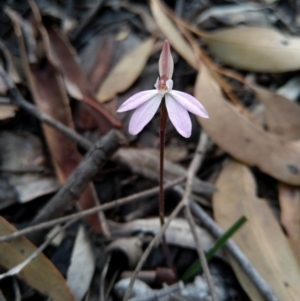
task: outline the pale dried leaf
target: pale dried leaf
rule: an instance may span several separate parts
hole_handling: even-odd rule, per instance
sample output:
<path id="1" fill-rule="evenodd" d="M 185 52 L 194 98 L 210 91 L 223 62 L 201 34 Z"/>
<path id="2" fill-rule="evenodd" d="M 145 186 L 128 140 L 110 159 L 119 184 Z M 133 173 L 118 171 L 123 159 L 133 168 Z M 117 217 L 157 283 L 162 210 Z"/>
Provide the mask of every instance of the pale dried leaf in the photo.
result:
<path id="1" fill-rule="evenodd" d="M 292 249 L 300 267 L 300 189 L 296 187 L 291 186 L 281 183 L 279 187 L 279 199 L 281 210 L 280 215 L 281 213 L 281 222 L 285 229 Z"/>
<path id="2" fill-rule="evenodd" d="M 151 0 L 150 3 L 151 10 L 155 20 L 158 26 L 162 32 L 169 41 L 171 45 L 186 61 L 190 66 L 197 70 L 200 64 L 198 64 L 192 48 L 182 36 L 179 30 L 165 13 L 163 9 L 162 4 L 157 0 Z"/>
<path id="3" fill-rule="evenodd" d="M 244 24 L 256 26 L 265 26 L 269 24 L 269 21 L 261 5 L 256 3 L 250 3 L 227 4 L 223 5 L 215 5 L 205 10 L 195 19 L 195 23 L 199 25 L 204 24 L 211 24 L 220 23 L 224 24 L 228 26 L 234 26 L 240 24 Z"/>
<path id="4" fill-rule="evenodd" d="M 300 39 L 296 37 L 292 37 L 286 36 L 272 28 L 262 27 L 238 27 L 236 28 L 220 30 L 211 34 L 207 37 L 205 39 L 211 51 L 224 63 L 243 70 L 258 72 L 285 72 L 297 70 L 300 68 Z"/>
<path id="5" fill-rule="evenodd" d="M 37 168 L 46 168 L 46 157 L 43 151 L 43 146 L 41 140 L 37 137 L 26 132 L 21 132 L 17 133 L 6 131 L 2 131 L 0 134 L 0 159 L 1 163 L 0 166 L 5 169 L 12 170 L 17 170 Z M 19 202 L 24 203 L 32 200 L 36 198 L 56 191 L 59 189 L 59 185 L 55 177 L 39 173 L 8 173 L 3 176 L 11 187 L 12 186 L 17 193 Z"/>
<path id="6" fill-rule="evenodd" d="M 233 238 L 235 242 L 245 254 L 258 271 L 271 287 L 280 300 L 285 300 L 298 301 L 300 293 L 300 272 L 297 263 L 283 232 L 271 210 L 265 200 L 257 198 L 256 193 L 256 185 L 253 177 L 249 169 L 245 166 L 239 163 L 232 161 L 224 167 L 216 183 L 218 190 L 214 195 L 213 200 L 214 214 L 217 222 L 224 229 L 228 229 L 240 216 L 245 216 L 248 220 L 246 225 L 235 234 Z M 243 287 L 249 296 L 254 301 L 259 300 L 256 289 L 244 281 L 246 276 L 236 263 L 233 267 Z M 243 273 L 243 277 L 239 276 Z"/>
<path id="7" fill-rule="evenodd" d="M 71 263 L 68 270 L 67 275 L 67 281 L 77 301 L 82 300 L 88 290 L 90 286 L 95 269 L 96 261 L 95 263 L 95 258 L 90 240 L 84 226 L 80 225 L 76 238 L 71 257 Z"/>
<path id="8" fill-rule="evenodd" d="M 0 105 L 0 120 L 3 120 L 14 117 L 15 116 L 15 112 L 19 109 L 15 106 L 11 105 Z"/>
<path id="9" fill-rule="evenodd" d="M 63 277 L 52 263 L 44 254 L 40 254 L 21 271 L 18 276 L 35 289 L 53 299 L 59 301 L 76 301 L 70 290 L 64 278 Z M 33 244 L 24 237 L 20 237 L 10 242 L 4 242 L 0 244 L 0 265 L 7 269 L 10 269 L 22 262 L 34 252 L 36 248 Z M 16 231 L 16 229 L 4 219 L 0 216 L 0 236 L 10 234 Z"/>
<path id="10" fill-rule="evenodd" d="M 203 63 L 202 69 L 197 79 L 195 90 L 195 97 L 200 100 L 208 112 L 210 119 L 198 118 L 198 120 L 209 135 L 219 147 L 235 158 L 251 166 L 256 166 L 262 171 L 270 175 L 279 180 L 296 185 L 300 185 L 300 144 L 296 142 L 289 142 L 279 137 L 265 131 L 257 125 L 252 123 L 248 118 L 244 116 L 223 97 L 220 87 L 205 65 Z"/>
<path id="11" fill-rule="evenodd" d="M 138 78 L 142 72 L 151 53 L 155 40 L 154 38 L 149 38 L 138 46 L 124 55 L 121 59 L 113 68 L 103 83 L 98 91 L 97 95 L 97 99 L 101 102 L 105 102 L 111 99 L 116 95 L 127 90 Z"/>
<path id="12" fill-rule="evenodd" d="M 113 155 L 113 159 L 131 169 L 133 172 L 155 181 L 159 180 L 158 179 L 159 169 L 159 154 L 154 152 L 150 149 L 125 148 L 121 148 Z M 164 174 L 165 180 L 170 181 L 174 180 L 182 176 L 186 175 L 187 170 L 178 164 L 173 163 L 165 159 L 164 162 Z M 213 193 L 215 187 L 211 183 L 202 181 L 197 177 L 195 177 L 193 187 L 193 191 L 198 193 L 207 194 L 209 195 Z"/>
<path id="13" fill-rule="evenodd" d="M 152 218 L 148 219 L 138 219 L 131 222 L 125 223 L 116 223 L 111 221 L 109 222 L 111 230 L 112 235 L 123 236 L 129 236 L 133 234 L 138 232 L 151 234 L 156 235 L 160 231 L 161 227 L 159 218 Z M 190 230 L 189 224 L 185 219 L 179 218 L 175 218 L 170 224 L 166 231 L 165 235 L 167 243 L 172 245 L 179 246 L 184 248 L 195 249 L 195 241 L 193 235 Z M 214 240 L 210 234 L 204 229 L 197 226 L 197 232 L 201 240 L 202 245 L 205 251 L 207 251 L 214 245 Z"/>
<path id="14" fill-rule="evenodd" d="M 267 89 L 251 84 L 251 87 L 255 92 L 259 100 L 263 102 L 265 106 L 265 113 L 264 111 L 265 122 L 269 131 L 276 134 L 281 136 L 289 140 L 296 140 L 300 139 L 300 106 L 284 97 L 273 92 Z"/>

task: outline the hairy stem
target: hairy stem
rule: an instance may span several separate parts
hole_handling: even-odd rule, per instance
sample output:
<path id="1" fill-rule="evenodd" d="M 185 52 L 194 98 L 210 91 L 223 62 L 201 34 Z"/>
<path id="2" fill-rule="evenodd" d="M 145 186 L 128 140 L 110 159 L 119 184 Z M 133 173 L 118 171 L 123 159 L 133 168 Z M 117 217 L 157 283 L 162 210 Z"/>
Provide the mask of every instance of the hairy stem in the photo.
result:
<path id="1" fill-rule="evenodd" d="M 165 132 L 167 117 L 168 117 L 166 108 L 165 103 L 165 99 L 163 98 L 161 105 L 160 128 L 160 171 L 159 188 L 160 186 L 159 193 L 159 214 L 161 225 L 162 226 L 163 226 L 165 222 L 164 205 L 164 158 L 165 136 Z M 163 251 L 166 257 L 168 265 L 174 272 L 175 276 L 176 274 L 176 270 L 174 264 L 172 260 L 171 253 L 166 242 L 165 235 L 163 235 L 162 239 L 162 243 Z"/>
<path id="2" fill-rule="evenodd" d="M 161 225 L 165 224 L 164 223 L 164 191 L 163 187 L 164 179 L 164 157 L 165 137 L 165 132 L 167 117 L 167 113 L 165 104 L 165 100 L 163 98 L 161 106 L 160 127 L 160 174 L 159 185 L 160 189 L 159 194 L 159 214 Z"/>

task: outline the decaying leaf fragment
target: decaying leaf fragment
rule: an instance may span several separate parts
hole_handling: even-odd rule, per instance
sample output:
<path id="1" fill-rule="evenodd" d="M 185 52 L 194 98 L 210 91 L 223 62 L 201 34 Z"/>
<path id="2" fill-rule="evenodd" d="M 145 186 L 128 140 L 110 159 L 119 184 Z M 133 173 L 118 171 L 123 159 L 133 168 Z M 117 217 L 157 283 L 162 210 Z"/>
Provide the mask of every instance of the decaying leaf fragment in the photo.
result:
<path id="1" fill-rule="evenodd" d="M 104 81 L 97 93 L 97 99 L 101 102 L 105 102 L 111 99 L 116 95 L 127 90 L 136 80 L 142 72 L 151 53 L 155 40 L 155 39 L 151 37 L 132 50 L 125 54 L 120 60 L 113 68 L 107 77 Z"/>
<path id="2" fill-rule="evenodd" d="M 57 301 L 74 301 L 76 300 L 72 294 L 64 278 L 63 277 L 52 263 L 44 254 L 40 254 L 19 273 L 18 276 L 31 286 L 43 294 Z M 8 269 L 10 269 L 22 262 L 34 252 L 36 248 L 33 244 L 24 237 L 20 237 L 10 242 L 2 242 L 0 245 L 0 265 Z M 16 231 L 14 227 L 0 216 L 0 236 L 10 234 Z"/>
<path id="3" fill-rule="evenodd" d="M 195 88 L 195 95 L 202 103 L 207 110 L 210 118 L 206 119 L 199 118 L 199 121 L 205 130 L 218 146 L 235 158 L 251 166 L 256 166 L 262 171 L 281 181 L 295 185 L 300 185 L 300 144 L 297 142 L 290 142 L 273 134 L 266 132 L 262 128 L 251 122 L 248 118 L 244 116 L 223 97 L 220 87 L 204 63 L 198 76 Z"/>
<path id="4" fill-rule="evenodd" d="M 237 68 L 248 71 L 261 72 L 285 72 L 297 70 L 300 68 L 300 38 L 286 36 L 274 29 L 265 27 L 238 27 L 230 29 L 223 29 L 210 34 L 205 39 L 211 51 L 224 63 Z"/>
<path id="5" fill-rule="evenodd" d="M 226 229 L 236 221 L 240 216 L 244 216 L 248 219 L 247 224 L 234 235 L 233 239 L 249 259 L 262 276 L 268 283 L 274 291 L 279 300 L 285 300 L 298 301 L 300 294 L 300 270 L 284 234 L 271 210 L 265 200 L 257 198 L 256 193 L 256 187 L 253 176 L 247 167 L 239 163 L 231 161 L 224 168 L 219 176 L 216 183 L 218 190 L 213 197 L 213 205 L 215 218 L 222 228 Z M 263 300 L 256 289 L 235 261 L 231 257 L 231 262 L 234 270 L 240 282 L 252 301 Z"/>
<path id="6" fill-rule="evenodd" d="M 87 292 L 90 286 L 95 269 L 96 263 L 92 245 L 89 238 L 84 226 L 81 225 L 78 231 L 73 249 L 71 259 L 71 263 L 68 270 L 67 275 L 67 281 L 77 301 L 82 300 L 84 296 Z"/>

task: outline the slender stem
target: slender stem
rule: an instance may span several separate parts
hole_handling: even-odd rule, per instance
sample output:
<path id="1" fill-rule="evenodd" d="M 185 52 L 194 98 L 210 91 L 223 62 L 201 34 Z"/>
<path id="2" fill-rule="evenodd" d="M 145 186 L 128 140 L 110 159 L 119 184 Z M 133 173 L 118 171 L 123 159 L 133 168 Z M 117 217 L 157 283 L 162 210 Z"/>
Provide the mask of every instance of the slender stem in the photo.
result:
<path id="1" fill-rule="evenodd" d="M 159 214 L 161 225 L 165 224 L 164 223 L 164 190 L 163 186 L 164 180 L 164 157 L 165 137 L 165 131 L 167 118 L 167 114 L 164 97 L 161 104 L 160 129 L 160 177 L 159 184 L 160 188 L 159 195 Z"/>
<path id="2" fill-rule="evenodd" d="M 159 193 L 159 214 L 161 225 L 162 226 L 163 226 L 165 221 L 164 220 L 165 216 L 164 211 L 164 185 L 163 187 L 164 181 L 164 158 L 165 136 L 165 131 L 167 118 L 168 116 L 165 104 L 165 100 L 163 97 L 161 105 L 160 128 L 160 173 L 159 188 L 160 186 Z M 162 245 L 164 254 L 165 254 L 168 266 L 174 271 L 174 272 L 176 276 L 176 269 L 172 259 L 170 250 L 166 242 L 165 235 L 163 235 L 162 238 Z"/>

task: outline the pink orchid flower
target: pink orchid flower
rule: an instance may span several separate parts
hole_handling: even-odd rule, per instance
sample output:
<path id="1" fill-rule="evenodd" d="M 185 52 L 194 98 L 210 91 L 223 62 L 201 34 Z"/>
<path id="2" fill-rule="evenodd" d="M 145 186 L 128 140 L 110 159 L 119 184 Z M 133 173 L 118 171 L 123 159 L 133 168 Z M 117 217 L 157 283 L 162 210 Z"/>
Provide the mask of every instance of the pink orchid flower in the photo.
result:
<path id="1" fill-rule="evenodd" d="M 142 131 L 142 130 L 154 116 L 161 103 L 163 98 L 165 98 L 165 103 L 169 117 L 175 128 L 182 136 L 187 138 L 191 136 L 192 125 L 188 111 L 194 114 L 205 118 L 209 118 L 207 112 L 201 103 L 194 97 L 186 93 L 180 91 L 172 90 L 173 86 L 173 82 L 172 78 L 174 65 L 173 59 L 171 54 L 169 42 L 165 40 L 159 61 L 159 77 L 154 86 L 156 89 L 140 92 L 134 95 L 124 102 L 116 112 L 122 112 L 136 109 L 131 118 L 129 125 L 129 133 L 135 135 Z"/>

